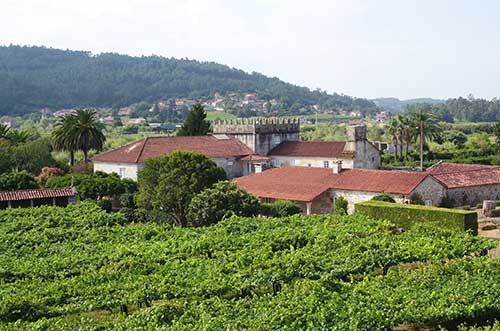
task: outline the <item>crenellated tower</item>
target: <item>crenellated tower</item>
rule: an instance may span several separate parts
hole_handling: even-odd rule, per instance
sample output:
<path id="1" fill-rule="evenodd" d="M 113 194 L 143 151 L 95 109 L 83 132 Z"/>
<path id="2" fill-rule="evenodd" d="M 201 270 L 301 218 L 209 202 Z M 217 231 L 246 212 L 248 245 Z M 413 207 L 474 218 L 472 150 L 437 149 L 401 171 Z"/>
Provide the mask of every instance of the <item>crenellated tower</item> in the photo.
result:
<path id="1" fill-rule="evenodd" d="M 300 141 L 300 120 L 297 118 L 279 118 L 276 117 L 272 118 L 241 119 L 233 120 L 222 120 L 213 122 L 213 134 L 225 134 L 236 138 L 260 155 L 266 156 L 270 150 L 285 141 Z"/>

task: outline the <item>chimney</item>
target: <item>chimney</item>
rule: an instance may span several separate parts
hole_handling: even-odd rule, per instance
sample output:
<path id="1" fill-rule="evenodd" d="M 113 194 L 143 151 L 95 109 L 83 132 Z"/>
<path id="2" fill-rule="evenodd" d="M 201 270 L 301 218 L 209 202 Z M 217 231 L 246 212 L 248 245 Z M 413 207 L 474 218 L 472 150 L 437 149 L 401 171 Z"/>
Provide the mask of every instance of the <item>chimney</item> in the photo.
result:
<path id="1" fill-rule="evenodd" d="M 341 173 L 342 169 L 342 162 L 343 161 L 339 160 L 333 163 L 332 169 L 334 174 L 338 174 Z"/>

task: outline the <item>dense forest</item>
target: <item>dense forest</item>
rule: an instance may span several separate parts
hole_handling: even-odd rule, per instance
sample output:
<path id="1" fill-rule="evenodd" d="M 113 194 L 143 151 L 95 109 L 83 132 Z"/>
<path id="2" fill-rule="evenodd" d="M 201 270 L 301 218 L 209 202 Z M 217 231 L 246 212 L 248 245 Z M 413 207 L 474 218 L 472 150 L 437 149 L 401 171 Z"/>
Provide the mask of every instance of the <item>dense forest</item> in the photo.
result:
<path id="1" fill-rule="evenodd" d="M 11 46 L 0 47 L 0 114 L 13 114 L 20 115 L 43 107 L 56 108 L 83 107 L 88 106 L 101 107 L 124 106 L 141 101 L 154 101 L 167 98 L 180 98 L 201 99 L 210 97 L 216 92 L 223 94 L 231 92 L 254 92 L 264 99 L 275 99 L 283 104 L 286 108 L 317 104 L 322 107 L 335 108 L 372 108 L 376 105 L 370 100 L 335 94 L 331 94 L 318 90 L 312 91 L 305 87 L 296 86 L 255 72 L 250 74 L 221 64 L 184 59 L 165 58 L 158 56 L 150 56 L 134 57 L 110 53 L 95 55 L 89 52 L 64 50 L 41 47 Z"/>

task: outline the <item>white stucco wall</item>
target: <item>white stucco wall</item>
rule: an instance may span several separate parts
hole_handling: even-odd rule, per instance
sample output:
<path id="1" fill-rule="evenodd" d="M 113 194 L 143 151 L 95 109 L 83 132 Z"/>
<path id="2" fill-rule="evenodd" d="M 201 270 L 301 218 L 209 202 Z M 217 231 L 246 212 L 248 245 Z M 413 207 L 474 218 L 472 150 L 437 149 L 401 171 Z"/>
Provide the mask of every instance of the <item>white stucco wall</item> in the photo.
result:
<path id="1" fill-rule="evenodd" d="M 143 168 L 143 164 L 127 163 L 104 162 L 98 161 L 93 161 L 94 172 L 100 171 L 107 173 L 116 173 L 120 175 L 120 169 L 123 169 L 122 178 L 126 178 L 131 179 L 137 181 L 137 172 Z"/>
<path id="2" fill-rule="evenodd" d="M 324 166 L 324 161 L 329 161 L 329 168 L 332 168 L 334 163 L 339 160 L 335 158 L 319 157 L 302 157 L 280 156 L 271 156 L 271 163 L 274 167 L 289 166 L 300 166 L 309 167 L 307 166 L 323 168 Z M 342 167 L 348 169 L 352 169 L 353 165 L 353 159 L 339 159 L 343 161 L 342 162 Z"/>

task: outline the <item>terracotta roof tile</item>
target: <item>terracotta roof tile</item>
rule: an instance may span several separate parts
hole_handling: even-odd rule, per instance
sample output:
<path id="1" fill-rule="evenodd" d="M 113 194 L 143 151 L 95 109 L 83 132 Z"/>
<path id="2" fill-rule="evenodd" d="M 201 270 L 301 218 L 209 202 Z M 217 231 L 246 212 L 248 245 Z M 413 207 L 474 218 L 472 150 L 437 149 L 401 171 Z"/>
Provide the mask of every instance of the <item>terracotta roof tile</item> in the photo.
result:
<path id="1" fill-rule="evenodd" d="M 99 155 L 92 159 L 96 161 L 130 163 L 142 163 L 147 159 L 168 154 L 176 150 L 186 150 L 200 153 L 210 158 L 239 157 L 254 154 L 252 150 L 238 140 L 234 138 L 223 135 L 214 136 L 210 135 L 208 136 L 162 137 L 151 137 L 123 146 L 119 148 Z"/>
<path id="2" fill-rule="evenodd" d="M 409 194 L 429 175 L 425 173 L 394 171 L 359 169 L 347 169 L 338 174 L 334 174 L 332 169 L 326 168 L 302 167 L 283 167 L 265 171 L 261 173 L 239 178 L 234 181 L 238 186 L 259 197 L 264 197 L 278 199 L 286 199 L 300 201 L 311 201 L 328 189 L 333 189 L 370 192 L 384 192 L 396 194 Z"/>
<path id="3" fill-rule="evenodd" d="M 462 164 L 448 163 L 444 162 L 442 163 L 438 163 L 427 169 L 427 172 L 431 174 L 435 174 L 452 173 L 468 171 L 487 170 L 491 170 L 496 168 L 500 168 L 500 167 L 496 166 L 483 165 L 471 164 Z"/>
<path id="4" fill-rule="evenodd" d="M 322 193 L 330 188 L 330 182 L 333 178 L 333 174 L 331 169 L 319 168 L 297 167 L 284 167 L 267 170 L 261 173 L 240 177 L 233 181 L 241 188 L 258 197 L 299 201 L 312 201 Z"/>
<path id="5" fill-rule="evenodd" d="M 409 194 L 429 175 L 423 172 L 396 171 L 382 170 L 356 169 L 342 171 L 335 182 L 332 188 L 346 190 L 372 192 L 383 192 L 397 194 Z"/>
<path id="6" fill-rule="evenodd" d="M 61 197 L 71 197 L 75 195 L 75 193 L 72 188 L 49 188 L 47 189 L 35 189 L 12 191 L 0 191 L 0 201 L 8 201 L 25 200 L 46 198 Z"/>
<path id="7" fill-rule="evenodd" d="M 434 174 L 431 175 L 440 182 L 449 189 L 476 186 L 496 185 L 500 185 L 500 167 L 488 167 L 490 168 L 479 170 L 473 170 L 458 172 L 449 172 Z"/>
<path id="8" fill-rule="evenodd" d="M 346 142 L 342 141 L 286 141 L 277 146 L 268 153 L 268 155 L 279 156 L 294 156 L 317 157 L 334 157 L 332 158 L 344 157 L 348 155 L 352 155 L 352 153 L 344 152 Z"/>

